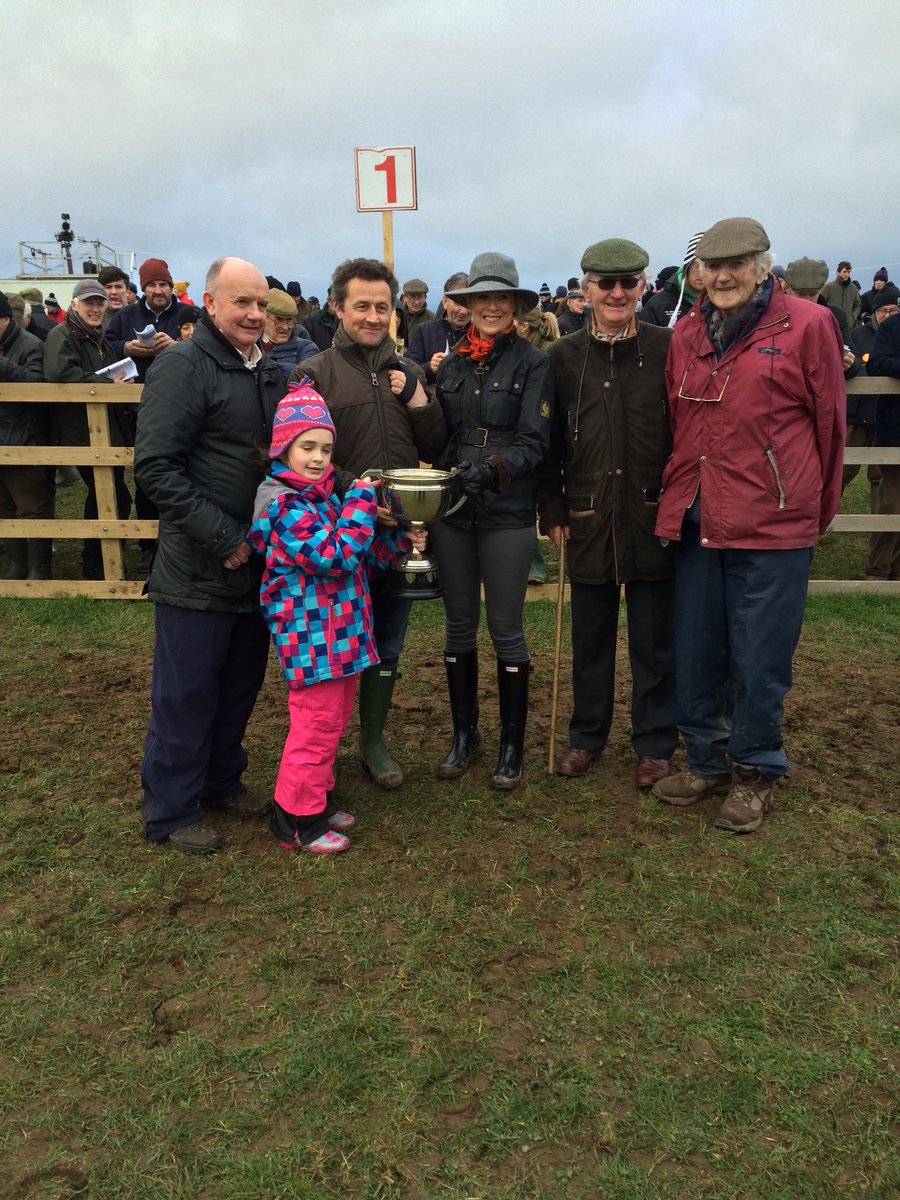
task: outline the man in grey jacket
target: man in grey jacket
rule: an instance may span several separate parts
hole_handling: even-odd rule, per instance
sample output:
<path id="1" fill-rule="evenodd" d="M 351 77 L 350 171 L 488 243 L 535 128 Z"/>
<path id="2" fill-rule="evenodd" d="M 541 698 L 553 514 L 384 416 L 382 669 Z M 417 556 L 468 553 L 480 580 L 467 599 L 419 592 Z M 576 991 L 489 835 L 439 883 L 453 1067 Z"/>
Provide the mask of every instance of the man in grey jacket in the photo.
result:
<path id="1" fill-rule="evenodd" d="M 252 795 L 240 781 L 248 760 L 241 741 L 265 674 L 269 638 L 258 608 L 262 562 L 246 541 L 256 489 L 262 477 L 256 452 L 269 444 L 273 415 L 284 388 L 282 371 L 260 351 L 257 342 L 263 332 L 269 290 L 264 276 L 252 264 L 232 257 L 213 262 L 207 277 L 203 313 L 193 338 L 170 347 L 159 355 L 142 394 L 135 451 L 135 478 L 160 511 L 159 542 L 148 582 L 149 597 L 156 602 L 151 714 L 142 768 L 144 834 L 186 853 L 209 854 L 220 847 L 221 835 L 203 822 L 201 809 L 219 808 L 241 817 L 265 814 L 271 798 Z"/>

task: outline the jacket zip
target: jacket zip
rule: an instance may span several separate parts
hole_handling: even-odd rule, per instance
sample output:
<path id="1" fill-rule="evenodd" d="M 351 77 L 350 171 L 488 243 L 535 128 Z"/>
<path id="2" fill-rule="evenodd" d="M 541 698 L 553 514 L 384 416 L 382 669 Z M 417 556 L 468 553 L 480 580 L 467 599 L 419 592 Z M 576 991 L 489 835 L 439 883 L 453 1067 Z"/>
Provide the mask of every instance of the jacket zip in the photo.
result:
<path id="1" fill-rule="evenodd" d="M 386 470 L 390 469 L 387 434 L 385 425 L 377 374 L 373 371 L 371 374 L 371 379 L 373 390 L 373 397 L 378 420 L 380 434 L 383 450 L 383 461 L 381 465 L 381 470 Z"/>
<path id="2" fill-rule="evenodd" d="M 771 448 L 771 444 L 765 447 L 764 453 L 769 462 L 775 476 L 778 489 L 779 501 L 778 506 L 779 510 L 783 509 L 785 505 L 785 495 L 779 468 Z"/>
<path id="3" fill-rule="evenodd" d="M 621 583 L 616 537 L 616 481 L 618 477 L 615 473 L 615 467 L 613 463 L 611 510 L 611 519 L 612 545 L 614 561 L 614 567 L 616 582 Z M 610 384 L 614 377 L 614 343 L 610 342 L 609 347 L 609 366 Z M 609 398 L 607 398 L 607 416 L 610 426 L 610 430 L 612 433 L 612 423 L 609 417 Z M 611 446 L 614 440 L 611 438 Z"/>

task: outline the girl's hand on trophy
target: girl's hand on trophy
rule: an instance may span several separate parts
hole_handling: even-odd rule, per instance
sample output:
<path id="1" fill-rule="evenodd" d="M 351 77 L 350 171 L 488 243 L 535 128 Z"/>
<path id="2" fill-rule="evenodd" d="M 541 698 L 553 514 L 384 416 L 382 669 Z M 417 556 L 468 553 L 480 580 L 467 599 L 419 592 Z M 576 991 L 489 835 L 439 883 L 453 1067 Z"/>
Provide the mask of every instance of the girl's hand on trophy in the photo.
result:
<path id="1" fill-rule="evenodd" d="M 377 509 L 377 523 L 383 526 L 393 528 L 397 528 L 397 522 L 393 518 L 388 508 L 379 506 Z"/>

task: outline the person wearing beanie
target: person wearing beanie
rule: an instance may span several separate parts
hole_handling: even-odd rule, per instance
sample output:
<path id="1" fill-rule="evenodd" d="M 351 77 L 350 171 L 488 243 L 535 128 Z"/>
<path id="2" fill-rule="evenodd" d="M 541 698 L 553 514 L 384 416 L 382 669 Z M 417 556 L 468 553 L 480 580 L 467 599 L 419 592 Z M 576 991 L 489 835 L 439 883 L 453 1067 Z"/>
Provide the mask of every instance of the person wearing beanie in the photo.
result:
<path id="1" fill-rule="evenodd" d="M 288 282 L 284 290 L 295 302 L 297 312 L 296 321 L 297 326 L 302 325 L 307 316 L 315 309 L 310 300 L 303 298 L 301 284 L 297 281 L 293 280 Z"/>
<path id="2" fill-rule="evenodd" d="M 418 468 L 421 462 L 432 463 L 445 445 L 446 429 L 439 404 L 424 391 L 422 369 L 408 358 L 398 358 L 396 343 L 389 330 L 399 288 L 393 272 L 381 261 L 357 257 L 340 263 L 333 273 L 328 304 L 338 322 L 327 348 L 294 370 L 292 381 L 308 375 L 319 392 L 328 397 L 338 436 L 334 467 L 354 479 L 368 469 Z M 372 600 L 375 637 L 380 664 L 363 672 L 359 692 L 359 761 L 380 788 L 391 789 L 401 786 L 405 774 L 388 750 L 385 735 L 413 600 L 390 593 L 384 574 L 372 582 Z"/>
<path id="3" fill-rule="evenodd" d="M 701 266 L 696 257 L 696 248 L 703 235 L 702 231 L 693 236 L 688 243 L 682 265 L 671 273 L 660 290 L 656 291 L 642 306 L 640 314 L 641 322 L 672 327 L 691 307 L 704 291 Z"/>
<path id="4" fill-rule="evenodd" d="M 885 287 L 895 287 L 889 279 L 889 275 L 886 267 L 881 267 L 874 273 L 872 288 L 861 295 L 861 321 L 866 322 L 871 321 L 875 310 L 875 301 Z"/>
<path id="5" fill-rule="evenodd" d="M 859 289 L 851 279 L 852 266 L 848 260 L 839 262 L 835 279 L 825 284 L 821 290 L 822 297 L 825 303 L 841 308 L 847 317 L 848 325 L 851 330 L 858 324 L 860 318 L 862 303 Z"/>
<path id="6" fill-rule="evenodd" d="M 680 808 L 725 793 L 713 824 L 736 835 L 755 832 L 773 806 L 776 785 L 789 769 L 782 732 L 785 697 L 792 683 L 792 661 L 803 623 L 813 549 L 839 507 L 845 431 L 845 393 L 840 330 L 825 307 L 785 294 L 774 280 L 769 238 L 761 224 L 750 217 L 718 220 L 704 235 L 695 251 L 703 266 L 706 293 L 675 326 L 665 369 L 673 442 L 662 481 L 654 533 L 675 550 L 675 665 L 678 723 L 687 750 L 688 770 L 659 781 L 652 791 L 663 802 Z"/>
<path id="7" fill-rule="evenodd" d="M 54 517 L 53 470 L 44 466 L 9 465 L 0 467 L 0 519 L 46 519 Z M 42 341 L 17 323 L 8 297 L 0 291 L 0 384 L 44 383 Z M 8 446 L 50 445 L 49 405 L 11 402 L 0 404 L 0 444 Z M 48 539 L 6 538 L 3 543 L 7 561 L 2 579 L 49 579 L 52 542 Z"/>
<path id="8" fill-rule="evenodd" d="M 631 743 L 635 758 L 632 777 L 636 788 L 644 790 L 668 773 L 677 742 L 672 644 L 674 563 L 672 549 L 662 546 L 652 531 L 663 469 L 670 450 L 664 372 L 672 331 L 644 323 L 636 308 L 645 288 L 649 257 L 644 247 L 619 236 L 594 243 L 582 255 L 583 284 L 590 308 L 587 326 L 549 347 L 557 405 L 549 453 L 537 473 L 540 528 L 559 547 L 565 543 L 570 584 L 573 698 L 567 749 L 555 768 L 561 776 L 584 776 L 602 755 L 611 731 L 616 701 L 616 663 L 620 602 L 624 591 L 631 676 Z"/>
<path id="9" fill-rule="evenodd" d="M 284 394 L 282 371 L 259 350 L 268 299 L 266 279 L 253 264 L 237 258 L 216 259 L 207 273 L 202 309 L 193 338 L 171 345 L 155 360 L 143 389 L 134 458 L 135 480 L 159 511 L 159 542 L 149 571 L 148 594 L 156 609 L 150 719 L 141 767 L 143 832 L 146 838 L 187 854 L 210 854 L 221 846 L 222 836 L 204 820 L 205 811 L 222 809 L 242 819 L 265 815 L 271 807 L 271 794 L 248 791 L 241 779 L 249 763 L 242 740 L 266 671 L 270 635 L 258 609 L 262 564 L 246 540 L 261 472 L 258 456 L 270 444 L 276 405 Z"/>
<path id="10" fill-rule="evenodd" d="M 337 749 L 352 712 L 358 674 L 379 664 L 373 632 L 369 575 L 381 572 L 414 546 L 424 550 L 426 533 L 406 536 L 400 529 L 376 525 L 378 508 L 375 490 L 368 479 L 354 479 L 346 489 L 337 488 L 332 460 L 337 432 L 327 405 L 306 376 L 292 386 L 276 408 L 269 450 L 270 472 L 257 491 L 248 542 L 265 560 L 260 592 L 261 605 L 288 688 L 289 727 L 276 780 L 270 828 L 282 848 L 317 853 L 342 852 L 350 846 L 346 834 L 356 819 L 331 801 Z"/>
<path id="11" fill-rule="evenodd" d="M 138 370 L 138 381 L 142 383 L 146 380 L 148 370 L 159 354 L 178 340 L 178 328 L 183 310 L 190 305 L 182 305 L 175 296 L 173 280 L 166 261 L 156 258 L 144 260 L 139 269 L 140 284 L 143 295 L 136 303 L 127 305 L 114 314 L 107 327 L 107 337 L 118 359 L 132 357 Z M 153 518 L 139 512 L 139 517 Z"/>

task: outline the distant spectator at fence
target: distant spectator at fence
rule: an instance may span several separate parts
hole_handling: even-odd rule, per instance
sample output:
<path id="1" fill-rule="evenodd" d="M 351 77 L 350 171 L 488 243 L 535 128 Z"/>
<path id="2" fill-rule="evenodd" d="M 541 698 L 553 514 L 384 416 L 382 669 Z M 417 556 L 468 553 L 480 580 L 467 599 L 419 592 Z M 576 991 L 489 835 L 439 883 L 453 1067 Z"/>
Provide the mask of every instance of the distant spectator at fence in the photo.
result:
<path id="1" fill-rule="evenodd" d="M 47 315 L 44 305 L 42 292 L 36 288 L 31 287 L 20 290 L 20 296 L 29 303 L 31 308 L 29 321 L 27 327 L 27 332 L 38 338 L 41 342 L 45 341 L 47 336 L 57 323 Z"/>
<path id="2" fill-rule="evenodd" d="M 861 321 L 871 321 L 876 307 L 875 301 L 879 296 L 880 292 L 886 287 L 894 287 L 889 278 L 887 267 L 881 267 L 875 273 L 873 280 L 872 288 L 861 294 Z"/>
<path id="3" fill-rule="evenodd" d="M 104 328 L 107 329 L 114 315 L 127 306 L 128 302 L 128 294 L 127 289 L 128 277 L 127 273 L 118 267 L 111 265 L 102 268 L 98 275 L 98 282 L 104 287 L 107 297 L 107 307 L 104 316 Z"/>
<path id="4" fill-rule="evenodd" d="M 314 342 L 295 333 L 297 314 L 297 304 L 287 292 L 272 287 L 269 292 L 265 329 L 261 345 L 262 349 L 283 371 L 285 390 L 290 373 L 303 361 L 318 354 L 318 348 Z"/>
<path id="5" fill-rule="evenodd" d="M 173 280 L 167 264 L 163 259 L 151 258 L 142 263 L 140 269 L 140 282 L 144 294 L 137 303 L 124 306 L 112 319 L 107 330 L 107 337 L 118 358 L 131 357 L 137 366 L 139 382 L 144 382 L 150 367 L 160 353 L 176 342 L 179 322 L 183 310 L 181 305 L 174 297 Z M 149 327 L 146 337 L 137 336 Z"/>
<path id="6" fill-rule="evenodd" d="M 839 307 L 843 310 L 847 318 L 849 330 L 853 329 L 859 321 L 861 310 L 861 299 L 859 290 L 850 277 L 852 268 L 850 262 L 846 261 L 839 262 L 835 279 L 825 284 L 821 290 L 821 294 L 825 303 Z"/>
<path id="7" fill-rule="evenodd" d="M 566 336 L 577 332 L 584 327 L 586 320 L 585 296 L 580 284 L 577 288 L 570 289 L 567 293 L 565 308 L 558 320 L 558 328 L 561 336 Z"/>
<path id="8" fill-rule="evenodd" d="M 433 320 L 436 314 L 427 307 L 428 286 L 422 279 L 414 278 L 404 283 L 397 308 L 397 341 L 407 348 L 417 326 L 423 322 Z"/>
<path id="9" fill-rule="evenodd" d="M 48 519 L 54 516 L 53 468 L 21 464 L 0 467 L 0 519 Z M 44 382 L 43 363 L 43 342 L 15 322 L 8 298 L 0 292 L 0 384 L 40 383 Z M 50 445 L 49 405 L 10 402 L 0 404 L 0 444 L 11 447 Z M 51 539 L 7 539 L 3 542 L 7 557 L 4 579 L 50 579 Z"/>
<path id="10" fill-rule="evenodd" d="M 307 336 L 316 344 L 320 351 L 329 350 L 332 345 L 339 321 L 334 309 L 332 298 L 332 290 L 329 286 L 324 307 L 309 312 L 301 326 L 300 335 L 305 331 Z"/>
<path id="11" fill-rule="evenodd" d="M 675 322 L 688 311 L 704 291 L 701 266 L 696 257 L 696 248 L 703 235 L 702 230 L 689 240 L 682 265 L 665 280 L 661 289 L 645 300 L 640 311 L 641 322 L 663 326 L 674 327 Z"/>
<path id="12" fill-rule="evenodd" d="M 869 376 L 887 376 L 900 380 L 900 312 L 897 289 L 890 292 L 886 288 L 881 292 L 874 311 L 875 337 L 866 366 Z M 865 573 L 869 578 L 883 580 L 900 580 L 900 531 L 873 533 L 870 537 Z M 878 395 L 874 445 L 900 447 L 900 394 L 886 394 Z M 900 516 L 900 465 L 882 464 L 879 494 L 878 515 Z"/>
<path id="13" fill-rule="evenodd" d="M 98 282 L 86 281 L 76 285 L 65 323 L 49 333 L 44 350 L 44 371 L 47 382 L 105 384 L 126 382 L 122 373 L 113 378 L 95 373 L 101 368 L 109 366 L 118 359 L 103 331 L 103 317 L 107 301 L 105 289 Z M 85 405 L 72 403 L 58 405 L 58 441 L 62 446 L 86 446 L 90 443 Z M 133 445 L 133 419 L 121 404 L 110 404 L 107 409 L 111 444 L 117 446 Z M 103 567 L 100 541 L 87 538 L 82 547 L 82 578 L 88 580 L 103 579 Z M 131 509 L 131 496 L 126 485 L 124 467 L 114 467 L 113 471 L 117 512 L 120 519 L 128 519 Z M 98 516 L 94 471 L 91 467 L 82 465 L 77 469 L 87 489 L 83 513 L 84 519 L 93 520 Z"/>

